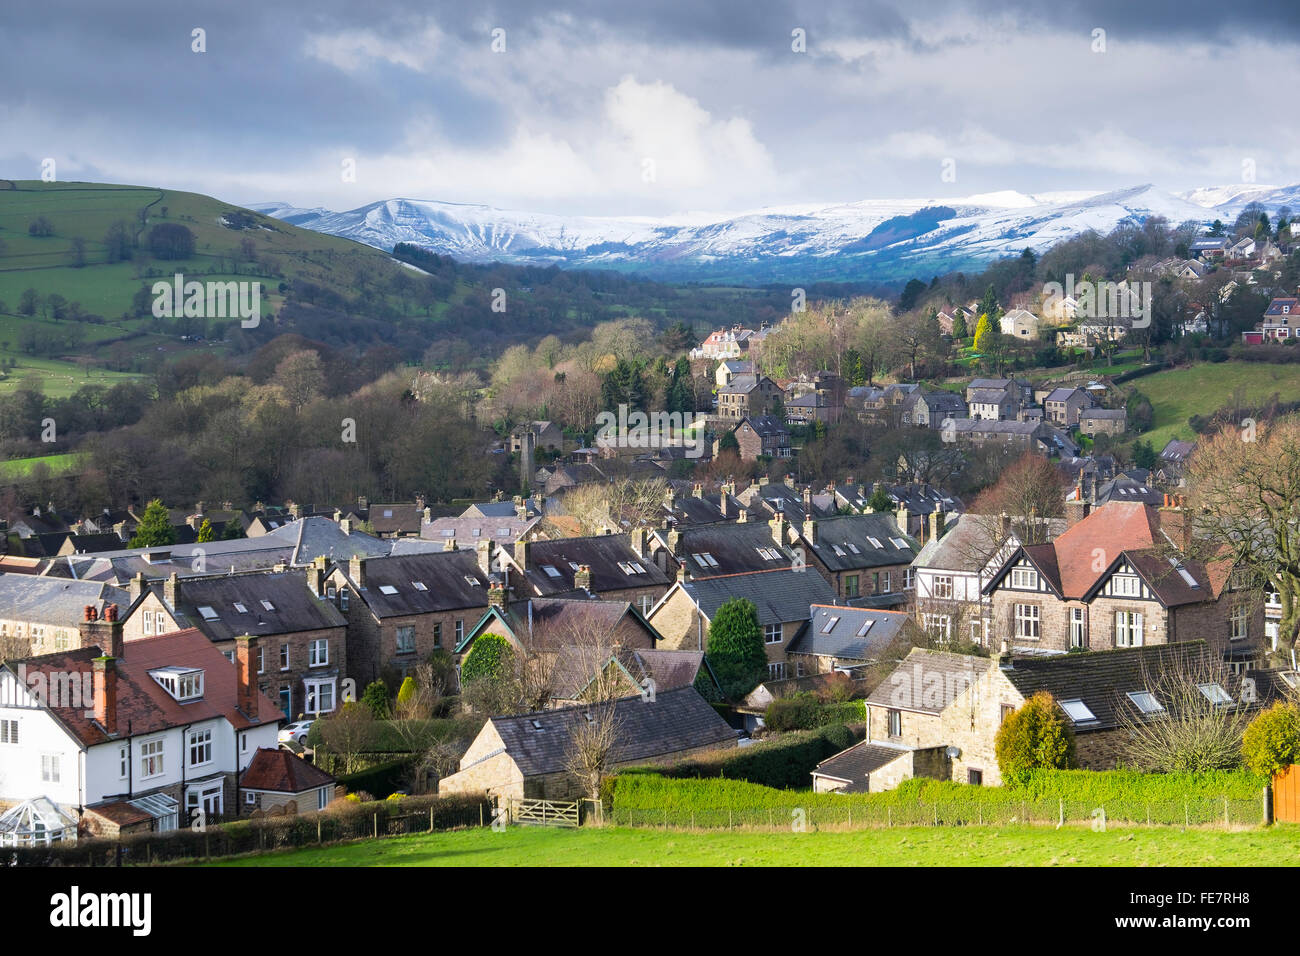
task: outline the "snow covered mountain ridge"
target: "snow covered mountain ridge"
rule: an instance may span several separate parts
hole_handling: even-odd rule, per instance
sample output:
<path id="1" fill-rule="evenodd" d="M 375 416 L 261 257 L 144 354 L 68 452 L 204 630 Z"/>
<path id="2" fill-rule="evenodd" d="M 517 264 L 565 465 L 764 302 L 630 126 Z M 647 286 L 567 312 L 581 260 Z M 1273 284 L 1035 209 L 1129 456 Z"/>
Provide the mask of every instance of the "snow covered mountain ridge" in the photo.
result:
<path id="1" fill-rule="evenodd" d="M 1109 192 L 993 193 L 956 199 L 874 200 L 825 205 L 792 205 L 732 214 L 687 213 L 663 217 L 584 217 L 532 213 L 480 205 L 405 199 L 382 200 L 345 212 L 296 208 L 283 203 L 255 203 L 252 208 L 295 225 L 388 249 L 404 241 L 465 262 L 617 269 L 666 280 L 759 283 L 793 280 L 892 280 L 981 267 L 985 262 L 1030 248 L 1039 253 L 1062 240 L 1091 229 L 1104 234 L 1124 222 L 1138 223 L 1158 215 L 1173 223 L 1223 221 L 1230 226 L 1247 203 L 1258 202 L 1273 216 L 1283 206 L 1300 209 L 1300 185 L 1281 187 L 1246 184 L 1202 188 L 1175 195 L 1148 184 Z"/>

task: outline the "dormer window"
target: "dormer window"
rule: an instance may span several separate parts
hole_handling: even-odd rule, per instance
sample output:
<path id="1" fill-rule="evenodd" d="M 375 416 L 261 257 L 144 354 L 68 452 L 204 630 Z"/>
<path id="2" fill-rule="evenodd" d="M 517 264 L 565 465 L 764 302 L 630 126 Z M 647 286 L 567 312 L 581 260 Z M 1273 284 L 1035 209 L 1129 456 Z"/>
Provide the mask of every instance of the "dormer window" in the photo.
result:
<path id="1" fill-rule="evenodd" d="M 202 699 L 204 686 L 204 671 L 200 668 L 187 668 L 176 666 L 171 666 L 150 671 L 150 676 L 174 698 L 179 702 L 186 703 Z"/>
<path id="2" fill-rule="evenodd" d="M 1011 587 L 1019 589 L 1038 590 L 1038 579 L 1037 572 L 1031 568 L 1014 568 L 1012 571 L 1012 578 Z"/>

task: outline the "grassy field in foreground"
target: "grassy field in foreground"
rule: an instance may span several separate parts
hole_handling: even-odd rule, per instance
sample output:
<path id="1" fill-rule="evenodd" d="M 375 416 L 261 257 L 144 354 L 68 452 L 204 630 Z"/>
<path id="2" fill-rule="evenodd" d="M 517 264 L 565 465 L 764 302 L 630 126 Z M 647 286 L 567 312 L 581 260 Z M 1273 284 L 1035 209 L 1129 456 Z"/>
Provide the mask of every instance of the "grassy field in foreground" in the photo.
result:
<path id="1" fill-rule="evenodd" d="M 1276 392 L 1283 402 L 1300 400 L 1300 364 L 1233 363 L 1207 363 L 1165 371 L 1135 380 L 1130 384 L 1150 398 L 1154 412 L 1155 428 L 1143 436 L 1158 452 L 1171 438 L 1190 439 L 1197 437 L 1187 423 L 1192 414 L 1208 415 L 1230 401 L 1236 388 L 1241 387 L 1247 402 L 1264 400 Z"/>
<path id="2" fill-rule="evenodd" d="M 1279 827 L 1233 831 L 1163 828 L 1113 828 L 1103 833 L 1080 827 L 928 827 L 826 832 L 696 832 L 613 828 L 562 829 L 511 827 L 500 833 L 486 828 L 380 840 L 238 858 L 213 864 L 232 866 L 917 866 L 1176 866 L 1295 865 L 1300 859 L 1300 827 Z"/>

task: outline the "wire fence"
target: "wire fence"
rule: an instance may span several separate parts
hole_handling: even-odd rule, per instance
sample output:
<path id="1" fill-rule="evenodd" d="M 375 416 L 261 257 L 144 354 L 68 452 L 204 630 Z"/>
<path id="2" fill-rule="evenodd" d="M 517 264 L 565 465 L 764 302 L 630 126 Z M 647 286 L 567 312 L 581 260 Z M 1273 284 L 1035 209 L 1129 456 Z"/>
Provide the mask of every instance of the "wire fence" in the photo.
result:
<path id="1" fill-rule="evenodd" d="M 200 829 L 186 829 L 126 836 L 116 839 L 85 839 L 33 847 L 0 847 L 0 866 L 104 866 L 143 865 L 218 858 L 242 854 L 321 845 L 352 840 L 405 836 L 455 828 L 481 826 L 492 822 L 493 804 L 481 795 L 460 797 L 410 798 L 349 806 L 313 813 L 213 825 Z"/>
<path id="2" fill-rule="evenodd" d="M 863 802 L 846 800 L 841 806 L 794 802 L 776 807 L 724 807 L 632 808 L 615 806 L 605 819 L 614 825 L 639 828 L 804 830 L 821 829 L 850 829 L 901 826 L 969 826 L 1025 824 L 1060 826 L 1086 824 L 1098 830 L 1110 824 L 1234 828 L 1259 826 L 1268 822 L 1265 807 L 1260 798 L 1190 797 L 1179 800 L 1151 801 L 1109 801 L 1101 804 L 1052 798 L 1019 801 L 977 802 Z"/>

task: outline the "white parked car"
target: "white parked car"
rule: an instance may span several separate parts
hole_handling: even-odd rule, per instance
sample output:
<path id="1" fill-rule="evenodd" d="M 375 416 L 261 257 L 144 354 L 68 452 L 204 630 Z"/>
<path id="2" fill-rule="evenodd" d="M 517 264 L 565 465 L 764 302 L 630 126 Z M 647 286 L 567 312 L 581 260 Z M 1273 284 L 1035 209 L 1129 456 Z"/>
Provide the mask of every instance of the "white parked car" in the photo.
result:
<path id="1" fill-rule="evenodd" d="M 278 734 L 278 742 L 283 743 L 295 743 L 301 746 L 305 744 L 305 739 L 313 722 L 309 720 L 291 723 L 283 727 Z"/>

